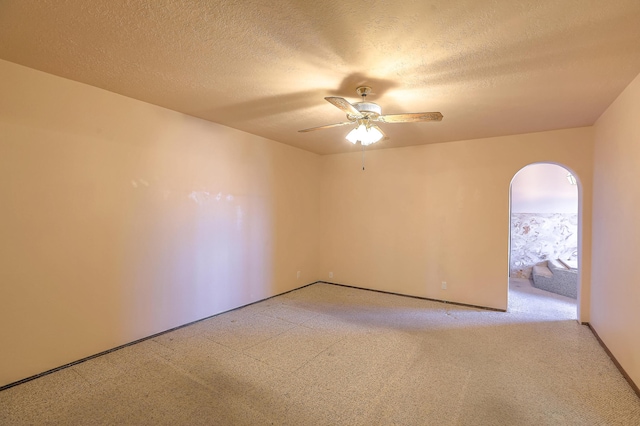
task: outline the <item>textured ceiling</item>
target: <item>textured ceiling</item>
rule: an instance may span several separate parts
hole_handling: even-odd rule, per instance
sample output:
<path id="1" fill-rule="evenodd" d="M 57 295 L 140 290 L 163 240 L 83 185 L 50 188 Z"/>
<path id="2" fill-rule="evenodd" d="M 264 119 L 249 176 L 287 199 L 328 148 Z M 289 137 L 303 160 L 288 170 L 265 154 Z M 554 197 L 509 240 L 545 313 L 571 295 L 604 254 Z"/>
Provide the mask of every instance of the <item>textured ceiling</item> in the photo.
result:
<path id="1" fill-rule="evenodd" d="M 363 84 L 371 85 L 375 94 L 367 98 L 380 104 L 384 113 L 441 111 L 445 119 L 438 123 L 382 124 L 390 139 L 371 147 L 387 148 L 591 125 L 640 71 L 640 0 L 537 0 L 361 1 L 227 0 L 0 0 L 0 58 L 322 154 L 358 150 L 343 138 L 349 129 L 345 127 L 306 133 L 296 130 L 344 121 L 344 113 L 322 99 L 326 96 L 341 96 L 357 102 L 356 87 Z"/>

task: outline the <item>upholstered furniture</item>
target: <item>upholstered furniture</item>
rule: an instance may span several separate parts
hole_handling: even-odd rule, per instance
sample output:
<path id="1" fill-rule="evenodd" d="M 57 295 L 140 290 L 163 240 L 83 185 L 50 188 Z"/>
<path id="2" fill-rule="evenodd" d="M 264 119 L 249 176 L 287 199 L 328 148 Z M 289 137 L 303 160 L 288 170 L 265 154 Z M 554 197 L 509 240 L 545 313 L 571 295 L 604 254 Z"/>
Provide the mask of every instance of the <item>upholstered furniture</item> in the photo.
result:
<path id="1" fill-rule="evenodd" d="M 534 287 L 551 292 L 572 298 L 577 298 L 578 270 L 567 266 L 567 265 L 574 266 L 570 263 L 557 260 L 549 260 L 534 266 L 532 271 L 533 283 Z"/>

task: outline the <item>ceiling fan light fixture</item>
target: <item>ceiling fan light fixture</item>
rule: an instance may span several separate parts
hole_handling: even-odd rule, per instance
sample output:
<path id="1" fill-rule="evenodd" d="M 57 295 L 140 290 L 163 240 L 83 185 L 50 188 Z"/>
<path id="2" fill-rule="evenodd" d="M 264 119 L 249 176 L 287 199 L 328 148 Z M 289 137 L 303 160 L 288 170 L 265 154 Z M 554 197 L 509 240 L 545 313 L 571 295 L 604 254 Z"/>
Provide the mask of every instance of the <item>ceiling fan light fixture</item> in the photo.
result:
<path id="1" fill-rule="evenodd" d="M 364 145 L 369 145 L 377 142 L 381 140 L 384 136 L 380 130 L 377 126 L 371 126 L 367 131 L 365 138 L 360 141 Z"/>
<path id="2" fill-rule="evenodd" d="M 383 134 L 377 126 L 372 126 L 368 127 L 364 124 L 360 124 L 355 128 L 353 129 L 347 134 L 346 139 L 355 145 L 359 140 L 362 145 L 366 146 L 375 143 L 379 141 L 383 138 Z"/>
<path id="3" fill-rule="evenodd" d="M 343 126 L 356 125 L 346 136 L 347 140 L 354 144 L 360 141 L 363 147 L 377 142 L 383 139 L 388 139 L 382 131 L 375 123 L 410 123 L 436 121 L 441 121 L 443 117 L 440 112 L 427 112 L 392 114 L 382 114 L 382 109 L 378 104 L 366 100 L 366 96 L 371 93 L 371 87 L 365 86 L 361 86 L 356 89 L 357 94 L 362 97 L 362 101 L 353 104 L 341 97 L 329 96 L 324 99 L 346 114 L 348 121 L 300 130 L 298 132 L 306 132 Z"/>
<path id="4" fill-rule="evenodd" d="M 359 139 L 359 137 L 361 133 L 360 128 L 365 126 L 362 125 L 362 124 L 354 128 L 347 134 L 346 139 L 350 142 L 354 144 L 356 144 Z"/>

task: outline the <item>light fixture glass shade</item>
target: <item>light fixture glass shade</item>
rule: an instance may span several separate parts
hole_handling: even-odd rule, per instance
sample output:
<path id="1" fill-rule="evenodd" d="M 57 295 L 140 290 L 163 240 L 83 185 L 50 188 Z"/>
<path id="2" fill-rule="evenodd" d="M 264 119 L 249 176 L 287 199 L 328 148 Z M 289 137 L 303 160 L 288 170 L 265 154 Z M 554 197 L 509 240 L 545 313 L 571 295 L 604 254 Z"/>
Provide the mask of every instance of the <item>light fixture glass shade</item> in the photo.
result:
<path id="1" fill-rule="evenodd" d="M 361 143 L 364 145 L 369 145 L 375 143 L 379 141 L 383 138 L 383 134 L 382 133 L 377 127 L 378 126 L 373 126 L 366 130 L 367 131 L 362 140 L 361 138 Z"/>
<path id="2" fill-rule="evenodd" d="M 360 141 L 360 134 L 364 132 L 360 129 L 366 127 L 362 124 L 357 127 L 353 129 L 347 134 L 346 139 L 351 142 L 351 143 L 356 144 L 359 139 Z"/>
<path id="3" fill-rule="evenodd" d="M 377 142 L 383 138 L 383 134 L 377 126 L 372 126 L 367 128 L 365 124 L 360 124 L 359 126 L 353 129 L 347 134 L 346 139 L 355 145 L 359 140 L 362 145 L 366 146 Z"/>
<path id="4" fill-rule="evenodd" d="M 577 185 L 577 181 L 575 177 L 570 173 L 567 174 L 567 179 L 571 185 Z"/>

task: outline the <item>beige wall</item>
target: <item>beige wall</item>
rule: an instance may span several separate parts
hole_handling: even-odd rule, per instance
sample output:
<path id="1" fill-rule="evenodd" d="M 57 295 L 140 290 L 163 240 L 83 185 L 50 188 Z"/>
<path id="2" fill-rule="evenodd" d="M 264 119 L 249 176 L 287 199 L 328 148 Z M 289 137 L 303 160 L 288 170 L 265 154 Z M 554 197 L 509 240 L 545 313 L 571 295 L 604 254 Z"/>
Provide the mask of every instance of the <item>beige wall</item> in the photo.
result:
<path id="1" fill-rule="evenodd" d="M 316 281 L 319 183 L 319 157 L 314 154 L 68 80 L 66 80 L 0 60 L 0 386 L 152 334 Z"/>
<path id="2" fill-rule="evenodd" d="M 579 128 L 548 132 L 366 152 L 366 170 L 362 171 L 360 153 L 322 156 L 321 209 L 321 277 L 329 281 L 380 290 L 502 309 L 507 309 L 508 252 L 509 236 L 509 190 L 511 179 L 523 167 L 534 162 L 555 162 L 566 166 L 576 174 L 581 182 L 582 222 L 582 253 L 581 270 L 582 286 L 580 320 L 588 320 L 589 305 L 591 193 L 593 128 Z M 441 289 L 441 281 L 447 281 L 447 290 Z M 334 279 L 329 279 L 328 272 L 334 272 Z"/>
<path id="3" fill-rule="evenodd" d="M 640 211 L 640 119 L 640 76 L 638 76 L 598 120 L 595 126 L 593 217 L 593 261 L 591 323 L 599 335 L 634 382 L 640 386 L 640 283 L 635 265 L 640 255 L 640 228 L 638 219 Z"/>

